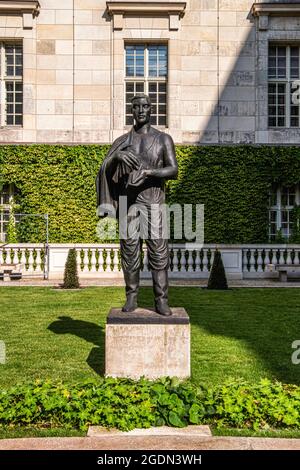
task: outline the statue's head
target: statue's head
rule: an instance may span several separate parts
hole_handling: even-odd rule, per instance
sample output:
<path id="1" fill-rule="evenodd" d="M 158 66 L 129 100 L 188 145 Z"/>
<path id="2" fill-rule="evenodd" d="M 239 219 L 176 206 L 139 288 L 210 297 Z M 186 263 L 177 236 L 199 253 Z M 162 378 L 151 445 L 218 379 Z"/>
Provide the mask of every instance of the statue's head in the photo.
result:
<path id="1" fill-rule="evenodd" d="M 150 122 L 151 111 L 152 109 L 151 101 L 148 95 L 142 94 L 138 94 L 133 97 L 131 101 L 132 105 L 132 112 L 134 119 L 136 123 L 142 125 Z"/>

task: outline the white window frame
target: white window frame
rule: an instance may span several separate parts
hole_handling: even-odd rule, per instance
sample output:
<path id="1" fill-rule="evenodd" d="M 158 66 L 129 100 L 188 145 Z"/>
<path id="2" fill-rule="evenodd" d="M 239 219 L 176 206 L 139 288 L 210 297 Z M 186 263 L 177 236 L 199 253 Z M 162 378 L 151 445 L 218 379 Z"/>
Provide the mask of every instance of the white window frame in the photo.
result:
<path id="1" fill-rule="evenodd" d="M 270 205 L 269 210 L 269 220 L 270 224 L 269 235 L 270 240 L 274 235 L 271 231 L 271 213 L 275 211 L 277 215 L 276 220 L 276 232 L 282 229 L 282 211 L 284 210 L 290 213 L 294 207 L 300 205 L 300 185 L 296 183 L 295 188 L 295 206 L 282 206 L 281 202 L 282 198 L 282 192 L 283 186 L 279 185 L 276 190 L 276 205 Z M 288 240 L 292 234 L 290 224 L 290 219 L 289 221 L 287 239 Z M 284 234 L 283 235 L 285 238 Z"/>
<path id="2" fill-rule="evenodd" d="M 167 42 L 163 42 L 155 41 L 151 42 L 147 41 L 126 41 L 124 44 L 124 88 L 123 92 L 124 100 L 124 128 L 129 129 L 130 125 L 126 124 L 126 83 L 131 82 L 144 82 L 144 92 L 147 96 L 149 93 L 149 83 L 155 83 L 159 82 L 161 83 L 165 83 L 166 87 L 166 125 L 154 125 L 155 127 L 164 129 L 168 129 L 168 93 L 169 57 L 169 47 Z M 144 45 L 144 76 L 126 77 L 126 45 Z M 167 50 L 167 73 L 166 77 L 149 77 L 149 51 L 148 47 L 154 45 L 162 45 L 166 46 Z M 157 108 L 159 103 L 156 103 Z M 152 105 L 156 105 L 153 102 Z"/>
<path id="3" fill-rule="evenodd" d="M 17 45 L 22 46 L 22 56 L 24 57 L 23 49 L 23 45 L 22 41 L 6 40 L 1 39 L 0 42 L 0 127 L 8 127 L 19 128 L 23 127 L 24 107 L 22 111 L 22 124 L 6 124 L 7 116 L 7 107 L 6 86 L 6 82 L 15 82 L 22 83 L 22 89 L 23 87 L 23 83 L 24 69 L 22 64 L 22 77 L 14 76 L 6 76 L 6 64 L 5 49 L 5 45 Z M 24 106 L 24 92 L 22 91 L 23 95 L 22 100 L 22 105 Z"/>
<path id="4" fill-rule="evenodd" d="M 286 78 L 275 78 L 269 77 L 269 65 L 268 68 L 268 84 L 285 84 L 285 107 L 284 126 L 279 126 L 277 125 L 273 126 L 269 125 L 269 117 L 275 117 L 277 121 L 277 108 L 276 111 L 276 115 L 272 116 L 269 115 L 269 101 L 268 104 L 268 128 L 273 129 L 282 129 L 286 128 L 293 129 L 300 129 L 300 104 L 299 107 L 299 126 L 291 126 L 291 107 L 291 85 L 293 81 L 300 80 L 300 69 L 299 72 L 299 78 L 291 78 L 291 47 L 299 47 L 299 70 L 300 68 L 300 43 L 289 43 L 289 44 L 277 42 L 270 41 L 268 45 L 268 59 L 269 57 L 269 48 L 273 46 L 276 47 L 285 47 L 286 51 Z M 269 99 L 269 90 L 268 92 L 268 101 Z M 277 97 L 278 93 L 276 92 L 275 96 Z M 276 68 L 277 71 L 277 65 Z"/>
<path id="5" fill-rule="evenodd" d="M 14 185 L 9 183 L 8 187 L 9 201 L 8 203 L 4 203 L 3 194 L 2 190 L 1 192 L 0 190 L 0 242 L 5 242 L 6 237 L 7 233 L 4 229 L 4 223 L 6 223 L 9 221 L 4 219 L 4 211 L 9 211 L 10 213 L 10 210 L 14 201 L 14 194 L 15 196 L 14 189 Z"/>

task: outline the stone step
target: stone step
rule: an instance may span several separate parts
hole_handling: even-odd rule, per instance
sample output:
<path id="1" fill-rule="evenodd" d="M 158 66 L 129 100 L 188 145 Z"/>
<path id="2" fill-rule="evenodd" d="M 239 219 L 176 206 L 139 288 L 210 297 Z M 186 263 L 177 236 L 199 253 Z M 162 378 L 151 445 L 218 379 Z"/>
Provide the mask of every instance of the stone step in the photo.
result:
<path id="1" fill-rule="evenodd" d="M 209 426 L 205 425 L 191 425 L 184 428 L 179 428 L 164 426 L 158 427 L 154 427 L 143 429 L 135 429 L 127 432 L 123 432 L 119 430 L 115 429 L 110 430 L 103 427 L 97 426 L 89 426 L 87 437 L 106 437 L 121 436 L 127 437 L 139 436 L 143 437 L 152 436 L 179 436 L 204 437 L 208 437 L 212 436 Z"/>

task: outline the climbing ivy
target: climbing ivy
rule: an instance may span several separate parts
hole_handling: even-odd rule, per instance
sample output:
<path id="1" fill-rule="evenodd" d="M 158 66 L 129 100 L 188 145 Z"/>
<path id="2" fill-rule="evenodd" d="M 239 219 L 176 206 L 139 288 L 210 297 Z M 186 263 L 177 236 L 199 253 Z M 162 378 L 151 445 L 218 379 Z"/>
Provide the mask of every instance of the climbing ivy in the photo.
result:
<path id="1" fill-rule="evenodd" d="M 42 214 L 49 213 L 49 241 L 54 242 L 97 242 L 95 227 L 97 222 L 96 211 L 95 177 L 99 167 L 108 149 L 108 146 L 75 146 L 32 145 L 28 146 L 0 146 L 0 165 L 2 176 L 0 180 L 15 184 L 19 193 L 17 200 L 19 213 Z M 41 218 L 22 217 L 19 228 L 19 236 L 22 241 L 36 242 L 45 240 L 45 221 Z"/>
<path id="2" fill-rule="evenodd" d="M 279 183 L 290 186 L 300 181 L 300 147 L 243 146 L 178 146 L 176 150 L 179 167 L 179 176 L 177 180 L 167 182 L 167 199 L 169 203 L 182 203 L 205 204 L 205 242 L 210 243 L 251 243 L 266 242 L 268 238 L 268 214 L 269 192 L 273 183 Z M 96 209 L 95 177 L 109 146 L 105 145 L 82 145 L 74 146 L 52 145 L 0 145 L 0 188 L 2 183 L 14 183 L 19 191 L 18 204 L 18 211 L 24 213 L 49 214 L 49 228 L 50 242 L 97 242 L 96 227 L 97 222 Z M 18 233 L 20 240 L 34 242 L 45 240 L 45 224 L 43 219 L 26 217 L 20 222 Z"/>
<path id="3" fill-rule="evenodd" d="M 169 201 L 203 203 L 205 207 L 205 242 L 210 243 L 256 243 L 268 241 L 268 217 L 269 193 L 273 183 L 278 183 L 286 186 L 290 186 L 300 181 L 300 149 L 296 147 L 244 146 L 229 146 L 185 147 L 181 146 L 177 148 L 179 167 L 179 177 L 177 181 L 169 183 Z"/>

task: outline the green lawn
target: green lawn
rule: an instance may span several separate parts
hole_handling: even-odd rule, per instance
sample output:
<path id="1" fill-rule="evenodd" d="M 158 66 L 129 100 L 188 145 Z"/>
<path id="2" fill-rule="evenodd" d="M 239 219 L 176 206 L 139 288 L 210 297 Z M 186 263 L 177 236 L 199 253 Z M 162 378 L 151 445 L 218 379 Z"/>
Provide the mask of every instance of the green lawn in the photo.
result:
<path id="1" fill-rule="evenodd" d="M 251 382 L 257 382 L 262 376 L 300 385 L 300 365 L 293 365 L 291 361 L 292 342 L 300 338 L 300 290 L 294 288 L 278 289 L 236 289 L 218 292 L 195 288 L 170 288 L 170 302 L 172 306 L 184 306 L 191 317 L 192 335 L 192 381 L 212 385 L 221 383 L 228 378 L 243 378 Z M 20 382 L 28 381 L 38 377 L 61 379 L 65 381 L 75 381 L 103 374 L 104 356 L 104 333 L 105 319 L 110 307 L 121 305 L 124 300 L 124 289 L 120 287 L 93 287 L 75 291 L 66 291 L 49 288 L 25 287 L 0 287 L 0 340 L 6 341 L 7 363 L 0 366 L 0 386 L 4 388 Z M 142 288 L 140 295 L 140 306 L 151 306 L 153 302 L 151 288 Z"/>

